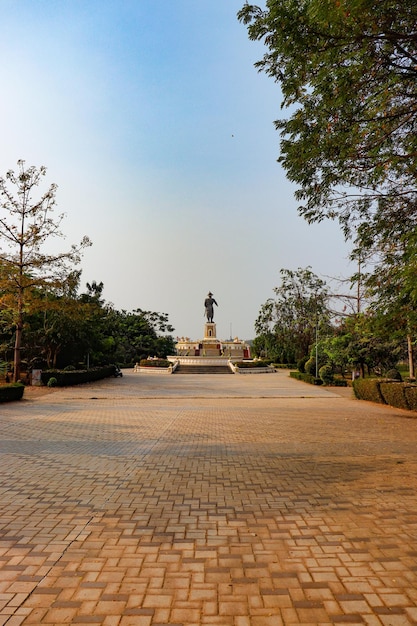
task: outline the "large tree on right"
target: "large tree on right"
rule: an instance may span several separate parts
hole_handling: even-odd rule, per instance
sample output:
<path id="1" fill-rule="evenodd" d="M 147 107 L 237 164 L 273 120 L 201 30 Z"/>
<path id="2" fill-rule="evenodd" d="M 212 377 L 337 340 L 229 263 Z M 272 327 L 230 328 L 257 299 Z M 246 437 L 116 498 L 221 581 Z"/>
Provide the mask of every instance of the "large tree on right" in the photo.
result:
<path id="1" fill-rule="evenodd" d="M 375 2 L 364 0 L 267 0 L 265 9 L 246 3 L 237 15 L 247 26 L 250 39 L 264 42 L 266 54 L 256 65 L 280 84 L 283 96 L 283 108 L 288 108 L 288 116 L 275 122 L 281 134 L 281 154 L 279 158 L 290 180 L 296 184 L 300 213 L 311 223 L 327 217 L 339 220 L 346 236 L 354 234 L 360 247 L 384 245 L 406 230 L 417 228 L 417 4 L 412 0 L 382 0 Z"/>

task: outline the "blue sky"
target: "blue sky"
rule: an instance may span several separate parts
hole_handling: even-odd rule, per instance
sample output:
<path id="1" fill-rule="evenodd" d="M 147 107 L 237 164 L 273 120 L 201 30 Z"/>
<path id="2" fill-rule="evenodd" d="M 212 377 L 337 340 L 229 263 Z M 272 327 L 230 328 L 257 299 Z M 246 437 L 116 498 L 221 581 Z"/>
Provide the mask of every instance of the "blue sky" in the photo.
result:
<path id="1" fill-rule="evenodd" d="M 3 96 L 0 101 L 0 173 L 15 168 L 18 158 L 30 165 L 47 165 L 49 182 L 58 183 L 58 212 L 65 212 L 63 249 L 88 234 L 94 244 L 82 258 L 82 285 L 93 280 L 104 282 L 104 297 L 118 309 L 132 310 L 137 308 L 168 313 L 176 335 L 200 339 L 205 324 L 203 302 L 209 289 L 220 305 L 215 311 L 218 338 L 252 338 L 259 309 L 279 282 L 279 269 L 311 266 L 319 276 L 347 276 L 353 271 L 347 260 L 349 252 L 337 225 L 329 222 L 310 226 L 297 215 L 294 191 L 277 162 L 280 140 L 272 122 L 281 116 L 279 86 L 252 66 L 263 54 L 262 45 L 249 41 L 245 27 L 235 19 L 243 0 L 0 0 L 0 81 Z"/>

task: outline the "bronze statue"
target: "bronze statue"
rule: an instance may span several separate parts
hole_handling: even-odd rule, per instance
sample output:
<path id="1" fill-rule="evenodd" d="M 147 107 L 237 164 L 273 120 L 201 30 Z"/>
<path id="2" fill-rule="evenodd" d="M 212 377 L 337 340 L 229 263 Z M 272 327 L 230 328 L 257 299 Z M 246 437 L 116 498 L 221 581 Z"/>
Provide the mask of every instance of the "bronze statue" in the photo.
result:
<path id="1" fill-rule="evenodd" d="M 204 303 L 206 316 L 207 316 L 207 321 L 211 323 L 213 323 L 214 312 L 213 309 L 213 304 L 218 305 L 215 299 L 212 296 L 214 295 L 210 292 L 209 291 L 207 298 L 206 298 Z"/>

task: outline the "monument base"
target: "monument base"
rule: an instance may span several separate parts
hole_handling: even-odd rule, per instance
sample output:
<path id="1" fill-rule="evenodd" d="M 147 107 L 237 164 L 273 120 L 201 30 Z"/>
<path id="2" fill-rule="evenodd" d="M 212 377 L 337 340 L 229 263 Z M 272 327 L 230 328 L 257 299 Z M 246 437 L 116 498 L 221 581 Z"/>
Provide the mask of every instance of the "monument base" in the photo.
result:
<path id="1" fill-rule="evenodd" d="M 194 358 L 229 359 L 237 361 L 250 358 L 250 349 L 247 343 L 237 338 L 228 340 L 219 340 L 217 337 L 216 324 L 213 322 L 206 322 L 204 328 L 204 338 L 197 341 L 191 341 L 188 337 L 179 339 L 176 345 L 177 354 L 179 357 Z"/>
<path id="2" fill-rule="evenodd" d="M 205 323 L 204 334 L 204 339 L 216 339 L 216 324 L 213 322 L 207 322 Z"/>

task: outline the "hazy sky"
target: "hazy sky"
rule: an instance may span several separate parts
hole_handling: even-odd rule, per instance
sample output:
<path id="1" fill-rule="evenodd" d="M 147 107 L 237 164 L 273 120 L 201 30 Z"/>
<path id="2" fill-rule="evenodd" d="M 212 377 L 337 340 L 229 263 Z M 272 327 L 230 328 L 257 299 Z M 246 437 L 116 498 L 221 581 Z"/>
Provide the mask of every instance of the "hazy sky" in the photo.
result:
<path id="1" fill-rule="evenodd" d="M 48 166 L 47 181 L 58 183 L 58 212 L 65 212 L 63 249 L 89 235 L 94 244 L 82 258 L 82 285 L 93 280 L 104 282 L 104 298 L 122 310 L 143 309 L 168 313 L 176 335 L 197 339 L 203 336 L 205 295 L 211 290 L 219 305 L 215 312 L 218 338 L 252 338 L 259 309 L 279 283 L 279 269 L 311 266 L 319 276 L 347 276 L 351 270 L 347 260 L 349 252 L 337 225 L 328 222 L 311 226 L 298 216 L 292 188 L 276 160 L 279 155 L 279 137 L 272 122 L 281 115 L 279 86 L 252 66 L 264 54 L 261 44 L 250 42 L 245 28 L 235 17 L 245 0 L 0 0 L 0 82 L 1 174 L 16 167 L 17 159 L 24 159 L 27 165 Z"/>

